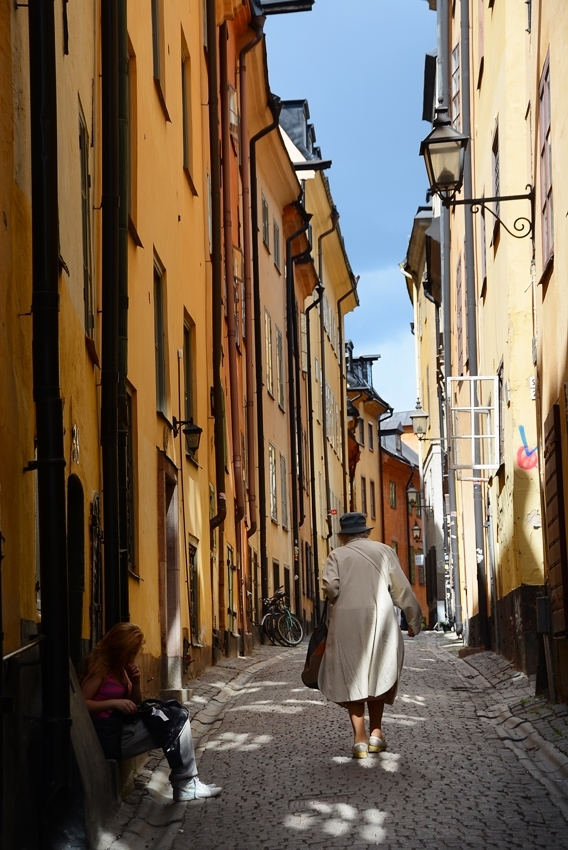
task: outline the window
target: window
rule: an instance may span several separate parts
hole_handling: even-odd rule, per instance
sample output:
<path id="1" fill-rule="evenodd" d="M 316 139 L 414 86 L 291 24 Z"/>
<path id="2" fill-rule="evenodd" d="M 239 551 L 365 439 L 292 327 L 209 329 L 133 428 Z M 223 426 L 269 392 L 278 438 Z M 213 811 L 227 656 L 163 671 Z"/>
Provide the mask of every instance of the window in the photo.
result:
<path id="1" fill-rule="evenodd" d="M 374 426 L 373 422 L 368 422 L 368 446 L 370 451 L 374 451 Z"/>
<path id="2" fill-rule="evenodd" d="M 269 217 L 269 208 L 268 203 L 263 193 L 261 195 L 262 217 L 262 232 L 263 242 L 268 250 L 270 247 Z"/>
<path id="3" fill-rule="evenodd" d="M 367 499 L 366 478 L 363 476 L 361 476 L 361 510 L 363 514 L 367 515 L 368 511 L 367 510 Z"/>
<path id="4" fill-rule="evenodd" d="M 189 589 L 190 595 L 190 633 L 192 645 L 199 644 L 199 619 L 199 592 L 198 577 L 197 548 L 190 542 L 188 546 L 189 560 L 189 567 L 190 585 Z"/>
<path id="5" fill-rule="evenodd" d="M 426 573 L 424 561 L 424 557 L 422 549 L 418 549 L 412 552 L 418 562 L 418 581 L 419 585 L 424 586 L 426 583 Z"/>
<path id="6" fill-rule="evenodd" d="M 460 55 L 460 44 L 458 43 L 452 51 L 451 60 L 451 118 L 453 126 L 457 130 L 461 130 L 461 96 L 460 92 L 461 84 Z"/>
<path id="7" fill-rule="evenodd" d="M 156 410 L 166 415 L 166 347 L 164 313 L 164 284 L 163 271 L 155 260 L 154 267 L 154 318 L 155 340 L 155 369 L 156 391 Z"/>
<path id="8" fill-rule="evenodd" d="M 301 311 L 300 316 L 301 344 L 301 368 L 303 373 L 307 373 L 308 369 L 308 361 L 307 338 L 307 319 L 305 313 Z"/>
<path id="9" fill-rule="evenodd" d="M 375 484 L 373 480 L 370 480 L 369 484 L 370 486 L 370 510 L 371 518 L 374 519 L 376 518 L 376 511 L 375 488 Z"/>
<path id="10" fill-rule="evenodd" d="M 416 583 L 415 570 L 415 550 L 412 546 L 409 553 L 410 557 L 409 566 L 409 581 L 412 586 Z"/>
<path id="11" fill-rule="evenodd" d="M 194 415 L 194 326 L 187 321 L 184 323 L 183 346 L 183 360 L 184 370 L 183 374 L 184 388 L 184 403 L 183 418 L 187 421 L 193 419 Z M 186 453 L 193 455 L 193 451 L 189 447 L 189 437 L 186 436 Z"/>
<path id="12" fill-rule="evenodd" d="M 287 477 L 286 458 L 281 453 L 280 458 L 281 493 L 282 526 L 287 529 L 288 527 L 288 517 L 287 494 Z"/>
<path id="13" fill-rule="evenodd" d="M 390 480 L 389 485 L 389 503 L 391 508 L 396 508 L 396 482 Z"/>
<path id="14" fill-rule="evenodd" d="M 398 554 L 398 542 L 394 541 L 391 541 L 391 547 L 397 556 Z"/>
<path id="15" fill-rule="evenodd" d="M 136 484 L 135 471 L 134 430 L 133 392 L 127 387 L 126 392 L 127 436 L 126 469 L 126 473 L 127 549 L 128 569 L 132 572 L 137 572 L 136 551 L 135 547 L 136 537 L 136 497 L 135 488 Z"/>
<path id="16" fill-rule="evenodd" d="M 276 451 L 274 446 L 269 443 L 268 452 L 269 450 L 269 477 L 270 499 L 270 506 L 271 520 L 278 524 L 277 490 L 276 456 Z"/>
<path id="17" fill-rule="evenodd" d="M 492 147 L 492 163 L 493 185 L 493 195 L 497 197 L 500 195 L 500 163 L 499 140 L 499 129 L 497 125 L 494 136 Z M 500 216 L 500 203 L 495 201 L 494 210 L 496 216 Z M 499 227 L 499 222 L 496 220 L 494 228 L 494 241 Z"/>
<path id="18" fill-rule="evenodd" d="M 164 0 L 151 0 L 152 30 L 153 75 L 158 95 L 166 120 L 171 120 L 166 107 L 165 94 L 165 61 L 164 38 L 164 13 L 163 6 Z"/>
<path id="19" fill-rule="evenodd" d="M 456 277 L 456 315 L 457 337 L 458 363 L 457 362 L 458 375 L 462 375 L 464 370 L 464 326 L 463 303 L 462 261 L 460 255 L 457 266 Z"/>
<path id="20" fill-rule="evenodd" d="M 182 47 L 181 56 L 181 81 L 182 103 L 182 125 L 183 147 L 183 166 L 187 174 L 191 177 L 192 169 L 192 126 L 191 93 L 191 79 L 189 55 L 186 48 Z"/>
<path id="21" fill-rule="evenodd" d="M 273 245 L 274 263 L 278 270 L 281 271 L 280 233 L 280 229 L 275 219 L 273 221 Z"/>
<path id="22" fill-rule="evenodd" d="M 485 0 L 478 0 L 478 74 L 477 87 L 480 88 L 483 73 L 484 63 L 484 14 Z"/>
<path id="23" fill-rule="evenodd" d="M 366 445 L 365 444 L 365 422 L 362 416 L 359 420 L 359 444 L 362 446 Z"/>
<path id="24" fill-rule="evenodd" d="M 265 309 L 265 342 L 266 374 L 266 387 L 268 392 L 273 396 L 274 394 L 273 369 L 272 344 L 272 327 L 271 318 L 268 312 Z"/>
<path id="25" fill-rule="evenodd" d="M 94 292 L 92 276 L 91 251 L 91 216 L 89 160 L 89 139 L 85 119 L 81 111 L 79 117 L 79 143 L 81 167 L 81 203 L 82 225 L 83 271 L 84 299 L 84 314 L 85 334 L 90 337 L 94 337 L 94 323 L 95 313 Z"/>
<path id="26" fill-rule="evenodd" d="M 276 348 L 277 368 L 276 372 L 277 384 L 277 396 L 279 407 L 284 411 L 284 373 L 283 350 L 283 337 L 281 331 L 276 327 Z"/>
<path id="27" fill-rule="evenodd" d="M 275 593 L 280 587 L 280 567 L 278 562 L 274 560 L 273 563 L 273 592 Z"/>
<path id="28" fill-rule="evenodd" d="M 539 90 L 540 114 L 540 139 L 539 143 L 541 195 L 541 218 L 543 265 L 544 267 L 553 256 L 554 242 L 553 210 L 551 149 L 551 107 L 550 84 L 550 67 L 549 58 L 547 57 L 540 83 Z"/>
<path id="29" fill-rule="evenodd" d="M 229 545 L 227 547 L 227 584 L 228 606 L 227 612 L 228 614 L 228 620 L 227 625 L 230 632 L 235 633 L 237 620 L 237 611 L 235 610 L 234 587 L 234 574 L 236 570 L 236 566 L 234 562 L 233 548 Z"/>

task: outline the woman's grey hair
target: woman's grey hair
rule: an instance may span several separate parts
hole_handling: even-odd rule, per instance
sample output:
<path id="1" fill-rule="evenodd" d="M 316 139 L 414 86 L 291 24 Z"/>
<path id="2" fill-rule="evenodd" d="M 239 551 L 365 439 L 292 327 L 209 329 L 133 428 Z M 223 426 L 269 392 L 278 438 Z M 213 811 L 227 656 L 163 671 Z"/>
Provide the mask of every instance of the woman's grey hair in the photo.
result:
<path id="1" fill-rule="evenodd" d="M 352 540 L 369 537 L 371 530 L 372 529 L 368 529 L 368 530 L 354 534 L 344 534 L 340 532 L 340 537 L 343 544 L 344 545 Z"/>

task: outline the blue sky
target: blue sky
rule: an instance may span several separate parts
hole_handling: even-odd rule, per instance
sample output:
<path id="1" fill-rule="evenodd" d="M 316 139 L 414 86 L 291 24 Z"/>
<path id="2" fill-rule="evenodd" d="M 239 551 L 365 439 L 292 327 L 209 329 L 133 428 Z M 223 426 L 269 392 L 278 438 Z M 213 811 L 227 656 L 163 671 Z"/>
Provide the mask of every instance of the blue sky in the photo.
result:
<path id="1" fill-rule="evenodd" d="M 427 182 L 423 161 L 418 155 L 419 143 L 429 132 L 429 125 L 421 121 L 424 55 L 436 45 L 436 15 L 424 0 L 316 0 L 312 12 L 269 17 L 265 26 L 271 90 L 284 99 L 307 98 L 322 157 L 334 160 L 328 174 L 353 272 L 361 276 L 359 284 L 360 307 L 346 318 L 346 337 L 353 339 L 356 354 L 382 354 L 374 369 L 374 387 L 397 411 L 415 407 L 414 338 L 410 331 L 412 309 L 398 264 L 405 258 L 412 221 L 418 206 L 424 203 Z"/>

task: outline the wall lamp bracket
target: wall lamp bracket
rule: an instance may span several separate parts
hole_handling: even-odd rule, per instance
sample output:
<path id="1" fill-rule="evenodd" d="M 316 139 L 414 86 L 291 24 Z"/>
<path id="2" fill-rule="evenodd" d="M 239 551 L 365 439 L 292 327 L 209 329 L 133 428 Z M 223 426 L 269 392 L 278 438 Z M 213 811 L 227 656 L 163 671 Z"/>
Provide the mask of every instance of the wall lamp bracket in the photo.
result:
<path id="1" fill-rule="evenodd" d="M 466 199 L 458 199 L 454 196 L 439 195 L 443 206 L 447 208 L 453 208 L 457 206 L 471 206 L 472 213 L 489 212 L 504 229 L 513 237 L 519 239 L 534 235 L 534 209 L 535 195 L 533 186 L 529 184 L 525 187 L 528 191 L 524 194 Z M 489 204 L 518 200 L 529 200 L 531 208 L 530 218 L 526 216 L 521 216 L 515 219 L 512 230 L 508 227 Z"/>

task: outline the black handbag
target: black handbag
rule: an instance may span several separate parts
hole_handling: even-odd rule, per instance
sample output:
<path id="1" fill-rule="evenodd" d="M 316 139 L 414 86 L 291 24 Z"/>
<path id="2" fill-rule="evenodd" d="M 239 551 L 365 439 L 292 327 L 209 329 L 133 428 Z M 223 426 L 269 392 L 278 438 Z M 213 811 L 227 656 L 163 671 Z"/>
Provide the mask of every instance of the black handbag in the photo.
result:
<path id="1" fill-rule="evenodd" d="M 328 630 L 326 622 L 328 600 L 326 599 L 320 622 L 315 626 L 309 641 L 308 649 L 305 664 L 301 676 L 303 684 L 312 689 L 319 689 L 318 682 L 318 676 L 321 663 L 326 645 Z"/>

